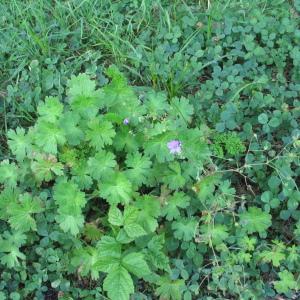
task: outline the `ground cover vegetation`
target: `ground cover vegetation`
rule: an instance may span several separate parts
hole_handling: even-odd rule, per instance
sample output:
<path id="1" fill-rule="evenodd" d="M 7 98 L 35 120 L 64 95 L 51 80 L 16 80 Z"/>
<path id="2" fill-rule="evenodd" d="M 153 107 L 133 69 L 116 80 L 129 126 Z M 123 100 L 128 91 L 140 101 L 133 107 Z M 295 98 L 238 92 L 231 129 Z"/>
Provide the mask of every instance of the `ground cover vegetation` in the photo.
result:
<path id="1" fill-rule="evenodd" d="M 155 1 L 81 1 L 35 1 L 3 0 L 0 6 L 0 299 L 89 299 L 134 300 L 157 299 L 183 300 L 198 299 L 298 299 L 300 286 L 300 198 L 299 185 L 300 163 L 299 95 L 300 87 L 300 1 L 267 0 Z"/>

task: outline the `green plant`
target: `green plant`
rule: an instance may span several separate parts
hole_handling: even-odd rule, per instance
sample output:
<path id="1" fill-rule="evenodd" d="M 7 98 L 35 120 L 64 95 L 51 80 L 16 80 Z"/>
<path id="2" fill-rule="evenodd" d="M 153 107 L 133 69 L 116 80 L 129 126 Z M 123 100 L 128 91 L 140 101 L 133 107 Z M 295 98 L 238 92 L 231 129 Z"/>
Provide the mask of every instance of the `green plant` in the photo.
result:
<path id="1" fill-rule="evenodd" d="M 300 238 L 299 189 L 299 44 L 299 1 L 227 1 L 95 1 L 48 2 L 41 0 L 28 3 L 15 0 L 1 2 L 0 78 L 0 131 L 0 191 L 0 299 L 98 299 L 128 297 L 135 299 L 241 299 L 296 298 L 299 287 L 299 242 Z M 113 67 L 106 71 L 106 66 L 114 62 L 131 83 L 129 88 L 124 77 Z M 133 267 L 133 255 L 141 269 L 139 274 Z M 114 251 L 105 252 L 105 242 L 112 244 Z M 112 282 L 118 282 L 123 289 L 116 289 Z"/>
<path id="2" fill-rule="evenodd" d="M 192 221 L 183 217 L 178 209 L 189 206 L 189 197 L 177 189 L 190 186 L 196 175 L 203 170 L 204 160 L 209 158 L 209 152 L 203 135 L 200 130 L 189 128 L 185 118 L 172 110 L 172 103 L 165 103 L 165 112 L 158 118 L 147 118 L 147 111 L 153 101 L 151 97 L 142 104 L 127 83 L 124 77 L 114 65 L 106 71 L 111 78 L 111 83 L 99 90 L 95 90 L 95 83 L 84 74 L 72 77 L 68 84 L 67 101 L 65 107 L 56 97 L 48 97 L 37 106 L 38 118 L 34 126 L 29 128 L 27 132 L 20 128 L 8 131 L 8 144 L 15 157 L 14 161 L 3 161 L 0 167 L 1 181 L 5 188 L 1 195 L 5 202 L 1 207 L 2 218 L 9 223 L 12 230 L 23 239 L 19 242 L 6 241 L 8 245 L 2 248 L 12 257 L 12 261 L 7 262 L 8 267 L 18 267 L 26 258 L 18 249 L 29 237 L 23 234 L 29 232 L 38 238 L 37 229 L 40 225 L 34 215 L 52 214 L 61 231 L 76 237 L 77 249 L 70 257 L 73 266 L 77 267 L 84 276 L 91 274 L 93 279 L 99 279 L 99 272 L 108 273 L 103 283 L 103 288 L 111 299 L 126 299 L 135 291 L 132 276 L 152 282 L 156 282 L 160 276 L 150 269 L 146 259 L 150 257 L 149 264 L 161 268 L 155 256 L 151 255 L 149 239 L 140 252 L 136 252 L 135 240 L 144 237 L 154 238 L 162 208 L 172 221 L 171 214 L 177 219 L 172 224 L 175 237 L 179 239 L 190 240 L 194 238 L 197 220 Z M 98 218 L 102 219 L 100 226 L 104 226 L 106 233 L 97 244 L 93 243 L 87 247 L 81 246 L 86 221 L 93 222 Z M 171 203 L 176 199 L 182 203 L 175 206 L 176 212 L 159 201 L 161 184 L 166 185 Z M 190 172 L 180 175 L 182 163 L 191 165 Z M 183 142 L 176 149 L 171 146 L 173 140 L 178 139 Z M 169 268 L 163 253 L 159 253 L 164 262 L 165 270 Z M 184 224 L 190 228 L 190 233 L 181 230 Z M 173 180 L 178 180 L 180 176 L 180 184 L 174 184 Z M 189 100 L 181 98 L 179 104 Z M 86 218 L 86 214 L 91 214 L 91 220 Z M 6 258 L 2 257 L 2 263 L 6 262 Z"/>
<path id="3" fill-rule="evenodd" d="M 208 166 L 212 163 L 208 143 L 208 131 L 192 127 L 193 111 L 185 98 L 167 100 L 164 96 L 150 92 L 141 103 L 125 78 L 114 65 L 106 70 L 112 81 L 98 90 L 95 84 L 85 73 L 72 77 L 68 84 L 67 96 L 65 106 L 56 97 L 47 97 L 37 106 L 38 117 L 34 125 L 27 130 L 20 128 L 8 131 L 8 144 L 14 156 L 0 164 L 0 182 L 4 185 L 1 194 L 1 214 L 6 231 L 2 239 L 1 263 L 8 268 L 27 270 L 26 261 L 30 250 L 29 241 L 38 241 L 53 226 L 56 237 L 49 238 L 60 243 L 58 249 L 49 248 L 62 264 L 55 267 L 55 273 L 60 270 L 60 277 L 50 282 L 52 287 L 64 293 L 72 292 L 63 283 L 68 273 L 77 273 L 92 280 L 111 299 L 126 299 L 143 285 L 147 285 L 163 298 L 179 299 L 182 293 L 189 298 L 196 291 L 185 282 L 203 262 L 206 255 L 211 255 L 214 262 L 220 269 L 211 269 L 214 285 L 209 289 L 222 289 L 222 280 L 236 280 L 233 274 L 239 274 L 239 264 L 259 263 L 255 254 L 253 234 L 258 233 L 260 238 L 266 238 L 273 219 L 269 213 L 254 205 L 236 211 L 236 191 L 218 170 L 208 175 Z M 258 256 L 261 260 L 278 268 L 286 257 L 279 241 L 273 250 L 266 249 Z M 181 279 L 174 275 L 172 255 L 179 252 L 187 266 L 180 268 Z M 240 142 L 234 134 L 223 140 L 227 149 L 237 149 Z M 156 97 L 163 103 L 163 109 L 154 115 L 153 107 Z M 244 297 L 245 282 L 236 286 L 233 293 Z M 58 251 L 65 239 L 65 249 L 76 246 L 74 250 L 64 256 Z M 275 283 L 275 290 L 286 292 L 297 287 L 294 283 L 286 289 L 281 288 L 283 283 Z M 297 267 L 297 249 L 289 265 L 292 269 Z M 228 243 L 240 245 L 239 252 L 230 252 Z M 261 196 L 266 204 L 271 197 L 268 192 Z M 22 296 L 29 296 L 32 292 L 26 288 Z M 245 167 L 240 167 L 236 172 L 242 172 Z M 255 288 L 249 287 L 253 296 Z M 218 251 L 224 253 L 218 258 Z"/>
<path id="4" fill-rule="evenodd" d="M 226 134 L 222 133 L 224 134 L 219 134 L 214 137 L 214 142 L 213 147 L 212 147 L 214 151 L 219 157 L 223 157 L 224 155 L 224 151 L 226 152 L 225 153 L 232 156 L 240 154 L 244 152 L 245 152 L 246 148 L 242 142 L 237 135 L 233 133 L 228 133 Z"/>

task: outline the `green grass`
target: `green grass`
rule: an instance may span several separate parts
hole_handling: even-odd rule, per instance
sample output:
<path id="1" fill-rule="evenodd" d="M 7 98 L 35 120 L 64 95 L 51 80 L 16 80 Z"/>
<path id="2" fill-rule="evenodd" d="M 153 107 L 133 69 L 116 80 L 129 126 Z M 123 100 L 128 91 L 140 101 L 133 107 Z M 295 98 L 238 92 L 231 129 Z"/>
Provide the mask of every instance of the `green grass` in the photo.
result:
<path id="1" fill-rule="evenodd" d="M 94 1 L 86 0 L 56 1 L 52 2 L 43 0 L 31 1 L 10 0 L 1 2 L 0 33 L 1 38 L 0 51 L 0 116 L 5 121 L 0 123 L 0 131 L 3 139 L 8 127 L 15 127 L 19 124 L 27 126 L 33 122 L 37 102 L 48 94 L 61 95 L 67 79 L 72 75 L 84 71 L 103 81 L 102 69 L 113 63 L 126 73 L 132 85 L 141 86 L 151 85 L 158 90 L 166 90 L 171 97 L 193 92 L 199 84 L 198 78 L 218 62 L 222 60 L 224 56 L 207 52 L 210 47 L 214 46 L 215 24 L 226 14 L 237 14 L 246 22 L 246 13 L 253 5 L 267 11 L 267 1 L 259 0 L 251 2 L 241 0 L 199 1 L 186 1 L 182 0 L 170 1 L 161 0 L 121 1 Z M 204 54 L 199 58 L 197 63 L 191 58 L 197 49 L 202 49 Z"/>
<path id="2" fill-rule="evenodd" d="M 184 1 L 172 1 L 171 5 L 168 1 L 135 1 L 121 1 L 72 1 L 64 2 L 55 0 L 54 5 L 48 1 L 41 0 L 35 1 L 13 1 L 3 1 L 0 7 L 3 14 L 1 18 L 1 34 L 4 40 L 1 46 L 1 57 L 4 64 L 1 71 L 1 77 L 2 89 L 9 83 L 13 82 L 32 59 L 42 60 L 48 57 L 53 57 L 57 56 L 64 60 L 71 61 L 76 58 L 77 62 L 83 61 L 83 55 L 91 51 L 100 52 L 102 56 L 101 63 L 108 64 L 112 62 L 124 67 L 128 64 L 132 67 L 140 61 L 138 49 L 143 48 L 153 54 L 155 45 L 153 39 L 143 39 L 143 33 L 150 35 L 157 35 L 165 28 L 169 33 L 183 13 L 193 17 L 206 14 L 205 3 L 191 1 L 192 5 Z M 150 77 L 144 78 L 138 75 L 140 70 L 134 71 L 129 66 L 128 71 L 133 73 L 133 78 L 138 77 L 146 83 L 155 77 L 150 71 Z M 180 41 L 183 50 L 195 35 L 197 28 L 193 33 Z M 150 64 L 152 58 L 146 58 Z M 182 12 L 177 12 L 180 5 Z"/>
<path id="3" fill-rule="evenodd" d="M 32 1 L 8 0 L 1 2 L 0 33 L 1 38 L 0 51 L 0 117 L 5 120 L 0 125 L 0 132 L 5 133 L 8 127 L 14 127 L 20 124 L 27 126 L 33 121 L 37 102 L 49 93 L 61 95 L 67 79 L 72 75 L 84 71 L 103 81 L 102 69 L 113 63 L 117 65 L 128 77 L 132 85 L 141 86 L 151 85 L 158 90 L 166 90 L 170 96 L 180 96 L 198 89 L 200 78 L 217 63 L 221 62 L 226 56 L 209 52 L 216 44 L 217 35 L 216 27 L 221 21 L 224 15 L 239 17 L 241 25 L 247 24 L 247 12 L 256 8 L 266 13 L 272 13 L 272 9 L 276 8 L 276 14 L 281 15 L 280 5 L 284 1 L 278 0 L 271 3 L 265 0 L 247 1 L 242 0 L 194 1 L 177 0 L 173 1 L 158 0 L 120 1 L 94 1 L 86 0 L 56 1 L 52 2 L 43 0 Z M 196 61 L 192 58 L 197 49 L 202 49 L 203 53 Z M 37 60 L 38 66 L 34 65 Z"/>
<path id="4" fill-rule="evenodd" d="M 15 82 L 22 72 L 33 59 L 38 59 L 42 65 L 46 58 L 53 57 L 69 62 L 76 59 L 77 69 L 81 68 L 87 54 L 91 52 L 99 52 L 101 56 L 100 63 L 105 64 L 115 63 L 119 66 L 127 69 L 133 79 L 145 84 L 152 82 L 163 88 L 172 84 L 173 77 L 171 73 L 167 81 L 156 76 L 155 72 L 151 68 L 151 56 L 153 56 L 157 41 L 155 36 L 165 31 L 169 34 L 183 16 L 194 18 L 204 21 L 204 28 L 207 40 L 211 40 L 212 30 L 212 15 L 230 9 L 234 9 L 249 6 L 245 1 L 172 1 L 152 1 L 148 0 L 136 1 L 105 1 L 75 0 L 66 2 L 58 1 L 51 2 L 42 0 L 34 1 L 25 1 L 14 0 L 1 2 L 0 7 L 3 13 L 0 20 L 1 24 L 1 34 L 3 41 L 0 46 L 2 67 L 0 75 L 2 91 L 9 84 Z M 189 36 L 181 36 L 179 43 L 181 52 L 196 38 L 199 29 L 195 26 Z M 147 51 L 148 55 L 144 57 L 148 65 L 147 74 L 142 74 L 142 70 L 136 67 L 140 62 L 140 49 Z"/>

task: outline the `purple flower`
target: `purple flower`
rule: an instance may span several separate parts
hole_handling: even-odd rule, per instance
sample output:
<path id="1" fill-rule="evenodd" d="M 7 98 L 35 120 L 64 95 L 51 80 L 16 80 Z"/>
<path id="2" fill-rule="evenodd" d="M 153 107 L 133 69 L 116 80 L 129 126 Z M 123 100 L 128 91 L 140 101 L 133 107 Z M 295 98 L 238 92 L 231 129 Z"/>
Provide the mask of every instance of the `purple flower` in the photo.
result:
<path id="1" fill-rule="evenodd" d="M 182 145 L 180 141 L 177 140 L 173 140 L 167 143 L 168 150 L 169 149 L 171 154 L 180 154 L 181 152 L 181 145 Z"/>
<path id="2" fill-rule="evenodd" d="M 123 121 L 124 126 L 125 125 L 128 125 L 129 123 L 129 119 L 127 118 L 126 117 Z"/>

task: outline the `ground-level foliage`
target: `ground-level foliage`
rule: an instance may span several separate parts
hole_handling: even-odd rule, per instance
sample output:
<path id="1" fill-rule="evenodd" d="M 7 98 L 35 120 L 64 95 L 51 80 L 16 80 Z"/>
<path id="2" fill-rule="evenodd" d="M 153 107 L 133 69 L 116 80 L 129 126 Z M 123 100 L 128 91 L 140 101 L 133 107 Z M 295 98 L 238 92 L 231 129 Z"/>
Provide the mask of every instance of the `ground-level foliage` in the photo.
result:
<path id="1" fill-rule="evenodd" d="M 0 169 L 0 299 L 130 299 L 204 299 L 273 299 L 280 295 L 287 299 L 295 298 L 300 287 L 300 214 L 299 210 L 300 140 L 299 120 L 300 62 L 300 2 L 280 0 L 165 1 L 161 0 L 119 1 L 7 1 L 0 2 L 0 116 L 1 120 Z"/>

